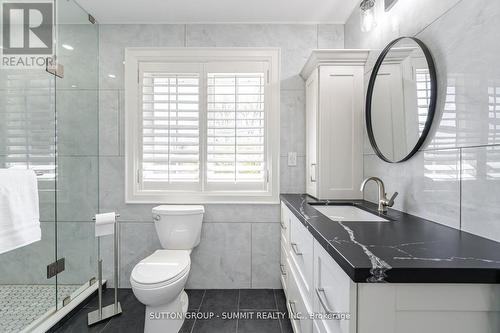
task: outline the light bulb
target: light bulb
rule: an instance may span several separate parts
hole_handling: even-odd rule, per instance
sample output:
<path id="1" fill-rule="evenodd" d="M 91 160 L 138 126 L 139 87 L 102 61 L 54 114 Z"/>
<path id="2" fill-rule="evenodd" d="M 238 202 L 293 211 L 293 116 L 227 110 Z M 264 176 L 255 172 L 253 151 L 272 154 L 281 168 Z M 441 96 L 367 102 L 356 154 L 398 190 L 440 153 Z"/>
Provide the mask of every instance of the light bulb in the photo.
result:
<path id="1" fill-rule="evenodd" d="M 373 0 L 363 0 L 360 5 L 360 15 L 361 31 L 365 32 L 369 32 L 370 31 L 376 26 L 375 7 L 375 1 Z"/>

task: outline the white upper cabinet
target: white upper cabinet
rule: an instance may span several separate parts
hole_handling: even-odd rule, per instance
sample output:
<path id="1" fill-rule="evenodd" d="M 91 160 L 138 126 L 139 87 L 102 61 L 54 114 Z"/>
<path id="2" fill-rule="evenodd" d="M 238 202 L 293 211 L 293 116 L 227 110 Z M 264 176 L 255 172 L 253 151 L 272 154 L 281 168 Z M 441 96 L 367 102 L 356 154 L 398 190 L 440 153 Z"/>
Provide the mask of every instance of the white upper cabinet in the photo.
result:
<path id="1" fill-rule="evenodd" d="M 361 199 L 363 193 L 359 190 L 363 175 L 363 159 L 362 155 L 364 119 L 363 115 L 364 107 L 364 68 L 369 51 L 365 50 L 314 50 L 300 74 L 306 81 L 306 164 L 306 187 L 307 193 L 319 199 Z"/>

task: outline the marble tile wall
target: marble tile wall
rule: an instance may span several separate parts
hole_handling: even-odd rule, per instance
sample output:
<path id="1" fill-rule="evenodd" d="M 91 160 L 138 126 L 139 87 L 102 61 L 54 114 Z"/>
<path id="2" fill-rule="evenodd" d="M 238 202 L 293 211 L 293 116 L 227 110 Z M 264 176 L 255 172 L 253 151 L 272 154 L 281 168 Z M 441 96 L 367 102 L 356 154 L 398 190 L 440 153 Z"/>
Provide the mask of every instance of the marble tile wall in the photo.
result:
<path id="1" fill-rule="evenodd" d="M 433 1 L 429 0 L 407 0 L 398 2 L 388 14 L 381 7 L 384 2 L 378 1 L 377 14 L 379 18 L 377 27 L 369 33 L 361 33 L 359 26 L 359 14 L 356 10 L 345 25 L 345 48 L 368 48 L 373 50 L 365 72 L 368 79 L 372 65 L 383 47 L 394 38 L 405 35 L 418 37 L 425 42 L 433 54 L 438 76 L 438 105 L 436 119 L 427 142 L 414 158 L 402 164 L 390 165 L 378 159 L 365 142 L 364 169 L 365 176 L 379 175 L 388 185 L 388 192 L 399 191 L 400 195 L 396 201 L 396 208 L 500 242 L 500 218 L 497 206 L 500 193 L 499 162 L 500 74 L 498 34 L 500 27 L 500 2 L 487 0 L 472 1 L 460 0 Z M 366 200 L 376 201 L 376 192 L 371 184 L 365 195 Z"/>
<path id="2" fill-rule="evenodd" d="M 101 212 L 113 210 L 120 213 L 121 257 L 120 287 L 129 287 L 129 276 L 132 268 L 140 260 L 160 247 L 151 219 L 151 208 L 155 205 L 125 204 L 124 197 L 124 108 L 123 63 L 125 47 L 142 46 L 198 47 L 280 47 L 282 51 L 281 94 L 281 192 L 296 193 L 303 192 L 305 188 L 305 130 L 304 125 L 305 109 L 304 82 L 298 75 L 313 48 L 344 48 L 344 25 L 289 25 L 215 24 L 211 25 L 100 25 L 99 81 L 100 85 L 99 98 L 99 148 L 100 152 L 99 171 L 99 204 Z M 200 246 L 192 253 L 192 268 L 188 288 L 279 288 L 279 205 L 207 205 Z M 287 167 L 287 152 L 297 152 L 298 162 L 296 167 Z"/>

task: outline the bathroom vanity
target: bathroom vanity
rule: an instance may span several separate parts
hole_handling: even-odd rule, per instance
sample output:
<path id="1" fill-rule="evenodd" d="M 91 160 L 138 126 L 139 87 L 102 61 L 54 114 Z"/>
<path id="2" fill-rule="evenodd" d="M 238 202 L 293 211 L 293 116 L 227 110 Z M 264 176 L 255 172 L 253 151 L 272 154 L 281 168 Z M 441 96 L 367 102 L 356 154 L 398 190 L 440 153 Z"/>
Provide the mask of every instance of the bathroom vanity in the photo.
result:
<path id="1" fill-rule="evenodd" d="M 283 194 L 281 198 L 281 280 L 287 299 L 287 304 L 295 333 L 324 332 L 361 333 L 462 332 L 493 333 L 500 330 L 500 244 L 474 235 L 391 209 L 385 214 L 379 214 L 375 204 L 363 200 L 347 201 L 319 201 L 305 194 Z"/>
<path id="2" fill-rule="evenodd" d="M 281 196 L 281 279 L 295 333 L 449 333 L 500 333 L 500 243 L 387 208 L 393 206 L 397 192 L 388 197 L 382 180 L 363 171 L 363 134 L 364 128 L 374 154 L 386 163 L 402 163 L 413 157 L 423 146 L 433 122 L 437 98 L 437 77 L 432 53 L 423 42 L 413 36 L 394 39 L 380 54 L 376 62 L 365 67 L 369 54 L 368 50 L 314 50 L 300 74 L 306 82 L 306 194 L 286 194 Z M 378 184 L 378 205 L 362 199 L 365 184 L 372 179 Z M 370 75 L 365 99 L 365 129 L 362 125 L 365 73 Z"/>

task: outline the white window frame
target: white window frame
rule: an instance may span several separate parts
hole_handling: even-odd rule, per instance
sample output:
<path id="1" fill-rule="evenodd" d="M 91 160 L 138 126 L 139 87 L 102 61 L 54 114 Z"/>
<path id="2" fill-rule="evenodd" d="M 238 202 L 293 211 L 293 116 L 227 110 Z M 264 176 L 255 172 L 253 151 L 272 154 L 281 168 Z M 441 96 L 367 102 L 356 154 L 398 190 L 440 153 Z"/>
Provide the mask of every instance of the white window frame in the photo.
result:
<path id="1" fill-rule="evenodd" d="M 279 203 L 280 122 L 280 48 L 160 48 L 152 47 L 150 48 L 126 48 L 125 53 L 125 197 L 126 203 L 173 203 L 178 204 L 201 203 L 232 203 L 275 204 Z M 139 95 L 139 63 L 187 63 L 200 64 L 214 62 L 225 62 L 229 63 L 246 62 L 265 62 L 268 69 L 266 75 L 265 124 L 265 143 L 267 174 L 267 189 L 260 191 L 251 191 L 207 190 L 203 191 L 171 190 L 141 190 L 140 181 L 141 121 L 141 111 Z M 204 171 L 206 134 L 204 131 L 206 114 L 200 114 L 200 168 Z M 205 89 L 204 79 L 200 79 L 200 89 Z"/>

